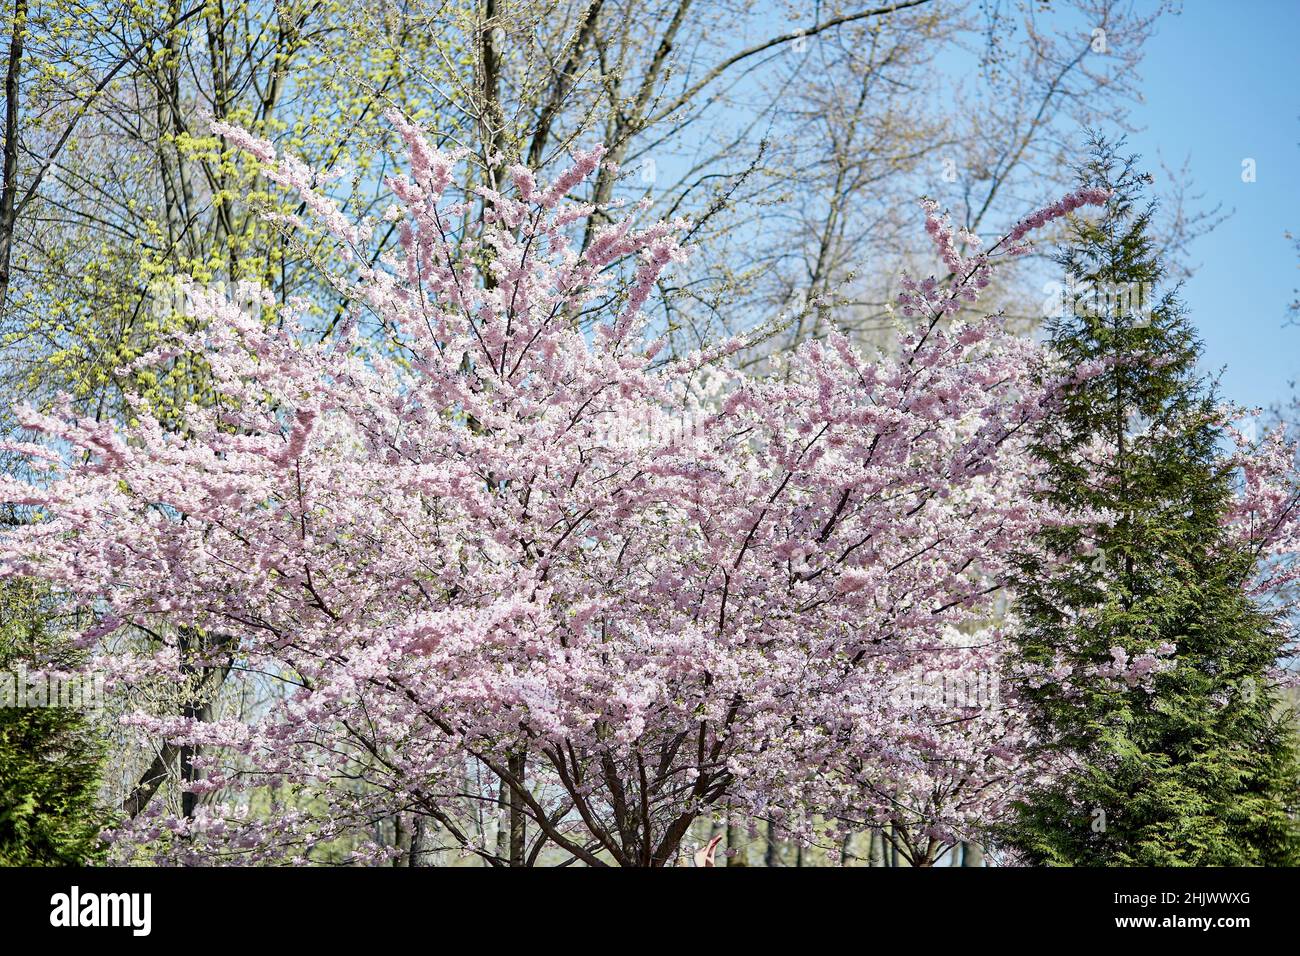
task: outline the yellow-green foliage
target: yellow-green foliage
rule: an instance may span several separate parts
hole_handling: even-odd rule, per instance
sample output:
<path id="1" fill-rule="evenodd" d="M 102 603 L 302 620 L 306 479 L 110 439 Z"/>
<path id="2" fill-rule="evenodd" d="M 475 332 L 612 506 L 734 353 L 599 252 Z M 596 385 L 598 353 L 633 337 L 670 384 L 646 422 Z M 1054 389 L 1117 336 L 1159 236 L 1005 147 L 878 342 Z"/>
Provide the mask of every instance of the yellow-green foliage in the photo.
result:
<path id="1" fill-rule="evenodd" d="M 126 370 L 126 366 L 187 321 L 176 278 L 232 289 L 242 279 L 270 287 L 279 301 L 306 295 L 326 316 L 339 307 L 319 271 L 331 264 L 332 246 L 310 231 L 289 238 L 267 212 L 296 213 L 295 202 L 260 176 L 256 163 L 210 135 L 205 117 L 214 115 L 245 127 L 319 169 L 348 168 L 351 176 L 333 184 L 353 215 L 369 214 L 379 175 L 370 146 L 387 136 L 380 114 L 390 104 L 438 125 L 425 104 L 431 85 L 467 61 L 457 39 L 470 34 L 408 16 L 399 18 L 352 0 L 261 0 L 234 4 L 212 0 L 193 16 L 175 0 L 136 0 L 127 6 L 91 0 L 54 0 L 32 8 L 22 82 L 24 144 L 32 157 L 73 129 L 20 219 L 13 255 L 15 276 L 0 330 L 9 392 L 41 402 L 67 391 L 89 414 L 124 414 L 123 393 L 138 391 L 163 415 L 203 395 L 203 368 L 191 357 L 163 372 Z M 19 180 L 30 182 L 40 166 L 26 156 Z"/>

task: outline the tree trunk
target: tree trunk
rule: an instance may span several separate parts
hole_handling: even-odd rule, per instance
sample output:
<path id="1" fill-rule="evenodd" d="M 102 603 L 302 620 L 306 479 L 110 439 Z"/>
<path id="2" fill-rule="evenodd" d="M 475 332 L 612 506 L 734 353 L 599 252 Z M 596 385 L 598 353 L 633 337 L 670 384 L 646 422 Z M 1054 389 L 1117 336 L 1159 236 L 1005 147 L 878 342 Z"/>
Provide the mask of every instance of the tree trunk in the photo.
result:
<path id="1" fill-rule="evenodd" d="M 0 194 L 0 316 L 4 313 L 10 281 L 10 263 L 16 219 L 16 206 L 19 142 L 18 122 L 20 105 L 20 93 L 19 84 L 27 15 L 27 0 L 15 0 L 15 4 L 5 85 L 6 100 L 3 169 L 3 188 Z"/>
<path id="2" fill-rule="evenodd" d="M 509 786 L 503 778 L 499 783 L 498 792 L 498 803 L 496 815 L 497 822 L 495 855 L 500 860 L 508 860 L 510 849 L 509 815 L 511 802 Z"/>
<path id="3" fill-rule="evenodd" d="M 413 822 L 413 826 L 410 833 L 408 864 L 411 868 L 432 866 L 433 850 L 429 847 L 430 839 L 429 831 L 433 828 L 432 822 L 422 815 L 415 815 Z"/>
<path id="4" fill-rule="evenodd" d="M 883 836 L 879 828 L 872 828 L 868 835 L 868 867 L 883 867 L 887 865 L 885 857 Z"/>
<path id="5" fill-rule="evenodd" d="M 187 689 L 187 699 L 182 708 L 182 716 L 190 721 L 210 722 L 212 718 L 212 709 L 209 697 L 202 695 L 201 690 L 206 685 L 207 671 L 202 660 L 207 645 L 198 635 L 186 628 L 180 628 L 178 639 L 182 674 L 195 675 L 195 686 Z M 193 759 L 201 754 L 201 747 L 193 745 L 181 745 L 179 753 L 179 768 L 182 787 L 202 779 L 202 771 L 193 765 Z M 199 795 L 183 788 L 181 796 L 183 817 L 192 820 L 200 803 Z"/>
<path id="6" fill-rule="evenodd" d="M 725 858 L 725 867 L 743 867 L 748 865 L 746 858 L 741 836 L 741 829 L 733 815 L 728 813 L 726 820 L 726 842 L 728 854 Z"/>
<path id="7" fill-rule="evenodd" d="M 526 839 L 526 820 L 522 795 L 512 789 L 510 793 L 509 826 L 509 864 L 513 867 L 525 867 Z M 511 775 L 523 786 L 526 782 L 526 755 L 522 753 L 509 756 L 508 767 Z"/>
<path id="8" fill-rule="evenodd" d="M 394 846 L 399 852 L 393 857 L 392 867 L 406 867 L 410 865 L 411 835 L 404 824 L 400 813 L 393 816 L 394 831 Z"/>
<path id="9" fill-rule="evenodd" d="M 961 867 L 982 867 L 984 864 L 984 856 L 982 848 L 975 844 L 969 843 L 964 843 L 960 846 L 962 850 Z"/>
<path id="10" fill-rule="evenodd" d="M 776 867 L 781 865 L 780 848 L 775 826 L 772 822 L 768 821 L 765 834 L 766 844 L 764 858 L 764 865 L 768 867 Z"/>

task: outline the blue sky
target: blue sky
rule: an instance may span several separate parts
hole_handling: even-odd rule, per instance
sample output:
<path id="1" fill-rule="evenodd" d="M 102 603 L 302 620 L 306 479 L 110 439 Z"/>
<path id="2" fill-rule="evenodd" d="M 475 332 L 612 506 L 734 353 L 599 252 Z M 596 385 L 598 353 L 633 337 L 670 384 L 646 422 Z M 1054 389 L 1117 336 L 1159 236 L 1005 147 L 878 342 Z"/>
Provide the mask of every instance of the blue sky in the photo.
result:
<path id="1" fill-rule="evenodd" d="M 1164 20 L 1140 70 L 1146 102 L 1134 109 L 1133 122 L 1143 128 L 1129 140 L 1158 175 L 1157 153 L 1175 170 L 1187 159 L 1196 192 L 1204 192 L 1204 207 L 1220 203 L 1235 214 L 1190 250 L 1195 273 L 1184 288 L 1184 299 L 1206 342 L 1206 364 L 1211 367 L 1226 366 L 1222 380 L 1224 397 L 1247 404 L 1267 406 L 1290 395 L 1289 381 L 1300 378 L 1300 327 L 1285 327 L 1286 307 L 1300 282 L 1296 249 L 1283 233 L 1300 230 L 1300 0 L 1187 0 L 1183 14 Z M 1242 160 L 1255 159 L 1256 182 L 1242 182 Z"/>
<path id="2" fill-rule="evenodd" d="M 1156 194 L 1168 192 L 1161 163 L 1176 175 L 1187 162 L 1189 196 L 1201 195 L 1189 211 L 1220 208 L 1229 218 L 1193 244 L 1188 257 L 1195 273 L 1183 287 L 1183 298 L 1204 339 L 1206 371 L 1221 372 L 1222 397 L 1250 406 L 1271 406 L 1292 396 L 1291 381 L 1300 379 L 1300 327 L 1286 327 L 1287 308 L 1300 284 L 1300 256 L 1286 232 L 1300 233 L 1300 0 L 1184 0 L 1181 14 L 1162 16 L 1139 69 L 1139 87 L 1145 101 L 1134 106 L 1128 119 L 1138 129 L 1127 137 L 1130 147 L 1157 178 Z M 960 76 L 973 67 L 972 52 L 948 48 L 936 59 L 942 70 Z M 784 19 L 760 23 L 757 36 L 775 32 L 774 24 L 789 25 Z M 1242 162 L 1254 160 L 1255 182 L 1244 182 Z M 1154 6 L 1157 0 L 1133 0 L 1139 8 Z M 1102 122 L 1098 129 L 1113 134 Z"/>

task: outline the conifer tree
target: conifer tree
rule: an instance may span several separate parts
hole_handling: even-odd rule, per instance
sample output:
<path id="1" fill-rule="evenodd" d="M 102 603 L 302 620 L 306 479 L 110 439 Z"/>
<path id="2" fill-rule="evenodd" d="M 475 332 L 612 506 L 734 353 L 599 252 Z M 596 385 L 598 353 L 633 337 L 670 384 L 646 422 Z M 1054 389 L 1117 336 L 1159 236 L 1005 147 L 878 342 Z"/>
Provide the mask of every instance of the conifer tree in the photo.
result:
<path id="1" fill-rule="evenodd" d="M 97 799 L 104 750 L 94 728 L 80 710 L 57 706 L 20 706 L 15 683 L 34 671 L 70 669 L 75 663 L 66 641 L 51 631 L 41 588 L 29 582 L 11 581 L 0 587 L 0 675 L 6 680 L 0 698 L 0 866 L 80 865 L 92 862 L 104 856 L 98 833 L 106 822 Z"/>
<path id="2" fill-rule="evenodd" d="M 1095 139 L 1080 178 L 1112 191 L 1104 216 L 1071 220 L 1068 243 L 1059 258 L 1069 290 L 1062 314 L 1048 325 L 1051 346 L 1071 375 L 1036 436 L 1036 452 L 1047 469 L 1039 493 L 1065 515 L 1021 561 L 1018 595 L 1020 680 L 1043 746 L 1064 757 L 1065 770 L 1023 801 L 1009 839 L 1030 863 L 1068 865 L 1285 865 L 1300 862 L 1296 812 L 1300 784 L 1290 715 L 1281 712 L 1274 677 L 1287 643 L 1284 622 L 1251 597 L 1248 584 L 1257 569 L 1255 555 L 1225 531 L 1234 492 L 1234 471 L 1224 451 L 1227 422 L 1213 385 L 1196 367 L 1203 348 L 1174 288 L 1169 288 L 1150 230 L 1154 204 L 1141 195 L 1148 180 L 1114 143 Z"/>

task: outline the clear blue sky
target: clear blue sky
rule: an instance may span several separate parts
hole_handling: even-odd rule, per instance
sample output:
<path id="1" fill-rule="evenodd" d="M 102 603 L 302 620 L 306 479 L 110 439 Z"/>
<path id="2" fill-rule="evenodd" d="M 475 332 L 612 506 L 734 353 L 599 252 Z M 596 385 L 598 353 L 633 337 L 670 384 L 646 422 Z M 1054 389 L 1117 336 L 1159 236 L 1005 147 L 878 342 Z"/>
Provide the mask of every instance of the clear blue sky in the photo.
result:
<path id="1" fill-rule="evenodd" d="M 1290 394 L 1289 380 L 1300 379 L 1300 327 L 1285 327 L 1286 308 L 1300 282 L 1296 249 L 1283 235 L 1288 230 L 1300 235 L 1300 0 L 1187 0 L 1183 14 L 1164 20 L 1140 70 L 1146 102 L 1133 111 L 1133 122 L 1143 129 L 1129 140 L 1158 175 L 1157 152 L 1175 171 L 1186 157 L 1197 192 L 1204 192 L 1204 206 L 1221 203 L 1233 216 L 1193 246 L 1190 259 L 1197 268 L 1183 290 L 1190 312 L 1206 342 L 1206 366 L 1226 366 L 1222 379 L 1224 398 L 1264 407 Z M 1256 182 L 1242 182 L 1242 160 L 1256 160 Z"/>

